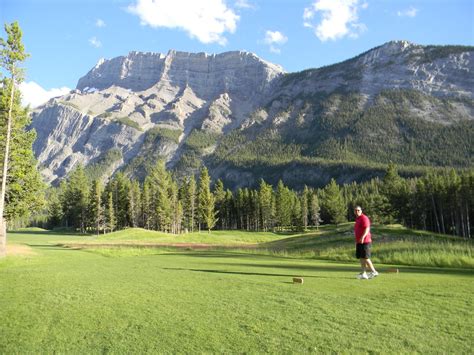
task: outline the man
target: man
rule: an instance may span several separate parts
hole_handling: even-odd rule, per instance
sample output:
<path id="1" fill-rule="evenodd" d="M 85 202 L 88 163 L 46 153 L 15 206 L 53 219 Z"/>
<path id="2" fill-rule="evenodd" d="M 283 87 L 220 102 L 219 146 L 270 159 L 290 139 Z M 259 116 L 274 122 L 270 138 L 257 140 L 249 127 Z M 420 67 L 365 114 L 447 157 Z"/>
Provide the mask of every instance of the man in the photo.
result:
<path id="1" fill-rule="evenodd" d="M 356 220 L 355 221 L 354 229 L 356 245 L 356 256 L 360 261 L 362 272 L 356 277 L 359 279 L 370 279 L 378 276 L 378 272 L 375 269 L 370 259 L 371 255 L 371 245 L 372 243 L 370 229 L 370 221 L 368 217 L 362 213 L 362 209 L 359 205 L 355 209 Z M 367 272 L 369 269 L 370 271 L 367 275 Z"/>

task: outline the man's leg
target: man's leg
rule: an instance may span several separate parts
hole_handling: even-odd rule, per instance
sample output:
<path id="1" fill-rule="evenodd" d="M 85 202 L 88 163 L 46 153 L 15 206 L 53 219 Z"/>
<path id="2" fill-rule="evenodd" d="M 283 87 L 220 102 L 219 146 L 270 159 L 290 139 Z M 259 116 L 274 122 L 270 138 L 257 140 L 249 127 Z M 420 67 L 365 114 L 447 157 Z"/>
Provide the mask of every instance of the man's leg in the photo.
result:
<path id="1" fill-rule="evenodd" d="M 364 259 L 365 261 L 366 267 L 373 273 L 377 272 L 376 271 L 370 259 Z"/>
<path id="2" fill-rule="evenodd" d="M 362 273 L 366 272 L 366 259 L 362 258 L 358 259 L 360 260 L 361 269 Z"/>

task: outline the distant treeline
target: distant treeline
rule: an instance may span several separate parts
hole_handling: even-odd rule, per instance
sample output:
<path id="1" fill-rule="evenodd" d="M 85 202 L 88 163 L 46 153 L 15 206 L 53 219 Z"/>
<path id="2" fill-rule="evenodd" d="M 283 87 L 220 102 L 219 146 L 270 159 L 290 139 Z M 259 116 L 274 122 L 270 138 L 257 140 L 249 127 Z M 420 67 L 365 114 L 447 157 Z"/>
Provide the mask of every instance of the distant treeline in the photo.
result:
<path id="1" fill-rule="evenodd" d="M 374 223 L 401 223 L 408 227 L 471 238 L 474 218 L 474 170 L 457 171 L 451 170 L 431 172 L 421 177 L 405 179 L 399 176 L 394 165 L 389 165 L 383 179 L 373 179 L 368 182 L 339 186 L 333 179 L 326 187 L 317 189 L 306 187 L 301 191 L 295 191 L 289 188 L 281 181 L 275 187 L 261 180 L 257 189 L 244 188 L 233 191 L 226 188 L 220 179 L 213 186 L 206 168 L 202 168 L 198 180 L 194 176 L 178 181 L 167 171 L 163 162 L 159 162 L 141 184 L 135 180 L 131 180 L 121 173 L 117 174 L 104 185 L 100 180 L 90 181 L 81 165 L 57 188 L 51 188 L 47 193 L 48 208 L 42 223 L 48 228 L 71 227 L 83 233 L 105 233 L 130 227 L 138 227 L 176 234 L 200 230 L 223 229 L 237 229 L 253 231 L 284 230 L 304 230 L 309 227 L 317 227 L 323 223 L 339 224 L 354 219 L 353 208 L 359 204 Z"/>

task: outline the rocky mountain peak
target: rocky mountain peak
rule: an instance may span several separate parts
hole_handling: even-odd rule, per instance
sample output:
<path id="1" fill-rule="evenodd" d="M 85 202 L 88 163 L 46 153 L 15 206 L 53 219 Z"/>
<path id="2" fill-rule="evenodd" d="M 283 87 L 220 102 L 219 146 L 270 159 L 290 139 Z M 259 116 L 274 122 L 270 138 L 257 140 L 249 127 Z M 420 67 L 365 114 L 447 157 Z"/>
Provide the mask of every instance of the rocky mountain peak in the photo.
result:
<path id="1" fill-rule="evenodd" d="M 386 128 L 372 132 L 371 141 L 394 132 L 403 136 L 392 136 L 393 151 L 405 151 L 404 142 L 417 143 L 406 126 L 416 121 L 413 131 L 434 123 L 430 130 L 447 126 L 467 133 L 463 126 L 474 118 L 474 74 L 473 47 L 459 46 L 423 46 L 404 41 L 391 41 L 348 60 L 325 67 L 287 74 L 280 66 L 267 62 L 250 52 L 234 51 L 219 54 L 193 53 L 171 50 L 167 54 L 148 52 L 131 52 L 124 56 L 100 60 L 78 83 L 75 91 L 51 101 L 33 113 L 32 127 L 38 131 L 34 149 L 47 181 L 58 181 L 68 174 L 78 163 L 102 170 L 105 178 L 113 174 L 116 169 L 125 169 L 129 175 L 140 176 L 158 157 L 167 161 L 168 167 L 181 171 L 197 169 L 203 161 L 214 164 L 211 174 L 215 177 L 221 175 L 240 184 L 247 180 L 237 171 L 229 173 L 227 162 L 240 163 L 239 154 L 255 162 L 266 154 L 284 156 L 298 152 L 308 159 L 320 156 L 333 158 L 324 147 L 338 148 L 337 139 L 344 136 L 344 146 L 353 139 L 361 139 L 354 130 L 362 116 Z M 399 121 L 385 124 L 392 116 L 409 120 L 398 127 Z M 393 107 L 403 107 L 403 114 L 390 112 Z M 460 147 L 456 156 L 469 156 Z M 348 127 L 338 131 L 334 128 L 347 123 Z M 275 169 L 278 178 L 284 175 L 279 168 Z M 415 160 L 412 147 L 413 162 L 419 164 L 426 160 Z M 382 116 L 371 117 L 374 112 L 383 112 Z M 375 154 L 373 150 L 358 154 Z M 385 161 L 381 155 L 376 162 Z M 436 140 L 429 144 L 436 146 Z"/>
<path id="2" fill-rule="evenodd" d="M 264 61 L 254 54 L 243 51 L 235 51 L 218 54 L 193 53 L 170 50 L 167 54 L 147 52 L 131 52 L 126 56 L 121 56 L 107 60 L 102 59 L 83 77 L 79 79 L 77 86 L 78 91 L 90 88 L 95 88 L 101 90 L 113 86 L 118 86 L 135 91 L 143 91 L 163 81 L 167 81 L 172 85 L 182 87 L 186 85 L 197 87 L 207 86 L 207 88 L 215 87 L 220 92 L 223 87 L 227 91 L 240 90 L 247 86 L 255 87 L 261 91 L 265 89 L 272 80 L 285 72 L 280 66 Z M 217 92 L 208 92 L 203 95 L 215 95 Z"/>

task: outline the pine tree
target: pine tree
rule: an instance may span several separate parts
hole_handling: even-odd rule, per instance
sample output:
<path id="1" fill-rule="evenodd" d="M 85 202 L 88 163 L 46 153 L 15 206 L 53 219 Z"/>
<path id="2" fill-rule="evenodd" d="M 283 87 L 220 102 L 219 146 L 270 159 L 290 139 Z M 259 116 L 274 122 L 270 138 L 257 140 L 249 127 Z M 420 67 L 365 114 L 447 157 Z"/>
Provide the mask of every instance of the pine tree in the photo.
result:
<path id="1" fill-rule="evenodd" d="M 171 233 L 177 234 L 181 233 L 181 229 L 183 216 L 183 210 L 181 201 L 179 199 L 179 191 L 178 186 L 176 182 L 172 180 L 170 184 L 169 190 L 172 209 L 172 216 Z"/>
<path id="2" fill-rule="evenodd" d="M 110 231 L 108 232 L 112 232 L 114 231 L 116 227 L 115 208 L 114 204 L 113 193 L 112 192 L 108 192 L 106 196 L 105 216 L 106 228 Z M 105 233 L 105 228 L 104 231 Z"/>
<path id="3" fill-rule="evenodd" d="M 142 223 L 143 227 L 149 230 L 153 228 L 154 205 L 153 200 L 153 190 L 151 184 L 150 178 L 147 176 L 143 185 L 143 190 L 141 202 L 142 219 Z"/>
<path id="4" fill-rule="evenodd" d="M 192 232 L 194 232 L 194 228 L 196 225 L 196 202 L 197 198 L 196 193 L 197 189 L 196 182 L 194 175 L 191 175 L 188 180 L 186 184 L 186 190 L 183 208 L 186 220 L 186 228 Z"/>
<path id="5" fill-rule="evenodd" d="M 131 226 L 131 218 L 130 197 L 129 193 L 131 184 L 129 179 L 127 179 L 123 173 L 119 172 L 114 177 L 107 185 L 106 190 L 112 192 L 113 194 L 115 210 L 116 226 L 117 229 L 122 229 Z"/>
<path id="6" fill-rule="evenodd" d="M 63 221 L 64 216 L 61 202 L 60 197 L 60 188 L 50 188 L 47 192 L 46 200 L 47 202 L 47 211 L 48 217 L 47 228 L 51 229 L 61 226 Z"/>
<path id="7" fill-rule="evenodd" d="M 65 190 L 62 199 L 63 209 L 67 224 L 67 226 L 71 226 L 78 229 L 81 233 L 85 233 L 85 229 L 87 222 L 87 212 L 89 196 L 89 183 L 84 171 L 83 167 L 79 164 L 70 174 L 67 181 Z"/>
<path id="8" fill-rule="evenodd" d="M 320 208 L 318 196 L 316 191 L 314 191 L 310 196 L 310 207 L 311 221 L 314 227 L 315 225 L 317 229 L 318 231 L 321 222 L 323 222 L 320 215 Z"/>
<path id="9" fill-rule="evenodd" d="M 104 213 L 102 203 L 102 198 L 103 188 L 100 180 L 93 180 L 91 188 L 89 195 L 88 212 L 88 225 L 94 229 L 97 235 L 99 235 L 101 228 L 102 230 L 104 219 Z"/>
<path id="10" fill-rule="evenodd" d="M 323 191 L 322 210 L 324 214 L 324 219 L 333 224 L 339 224 L 347 221 L 346 214 L 347 209 L 340 189 L 335 180 L 331 179 L 330 183 L 325 187 Z"/>
<path id="11" fill-rule="evenodd" d="M 298 231 L 302 231 L 304 230 L 302 213 L 302 201 L 297 195 L 295 192 L 290 190 L 291 197 L 292 203 L 291 202 L 292 210 L 291 208 L 292 229 Z"/>
<path id="12" fill-rule="evenodd" d="M 306 230 L 308 226 L 309 205 L 308 203 L 309 191 L 309 189 L 308 188 L 305 184 L 304 189 L 301 198 L 301 212 L 303 229 Z"/>
<path id="13" fill-rule="evenodd" d="M 226 221 L 225 224 L 227 229 L 233 229 L 237 228 L 236 223 L 235 217 L 234 198 L 233 193 L 228 189 L 226 190 L 225 201 L 225 217 Z"/>
<path id="14" fill-rule="evenodd" d="M 272 200 L 273 191 L 272 186 L 268 184 L 262 179 L 260 181 L 260 186 L 258 194 L 259 199 L 260 211 L 261 224 L 263 231 L 267 231 L 272 225 L 274 214 Z"/>
<path id="15" fill-rule="evenodd" d="M 0 67 L 11 76 L 3 80 L 0 90 L 0 176 L 1 180 L 0 199 L 0 258 L 6 255 L 6 227 L 7 221 L 29 214 L 32 210 L 38 210 L 43 204 L 44 189 L 39 174 L 36 169 L 36 163 L 32 150 L 32 144 L 35 138 L 35 132 L 25 132 L 29 122 L 27 111 L 21 107 L 21 96 L 16 87 L 23 81 L 23 70 L 18 65 L 27 58 L 22 41 L 22 32 L 17 22 L 14 22 L 10 25 L 6 24 L 5 29 L 7 40 L 0 38 Z"/>
<path id="16" fill-rule="evenodd" d="M 173 211 L 170 193 L 171 177 L 166 170 L 164 161 L 158 161 L 154 168 L 152 170 L 150 175 L 152 184 L 154 185 L 155 193 L 154 197 L 155 199 L 155 210 L 157 221 L 157 228 L 161 231 L 166 232 L 170 232 L 173 216 L 172 217 Z"/>
<path id="17" fill-rule="evenodd" d="M 291 207 L 291 201 L 292 203 L 290 192 L 288 188 L 283 184 L 282 180 L 279 180 L 277 187 L 275 196 L 276 220 L 277 225 L 279 226 L 281 230 L 286 226 L 290 226 L 292 214 Z"/>
<path id="18" fill-rule="evenodd" d="M 131 181 L 131 182 L 128 194 L 128 202 L 129 212 L 128 214 L 130 218 L 130 226 L 135 227 L 142 226 L 140 222 L 142 213 L 141 208 L 142 205 L 141 200 L 141 192 L 139 183 L 135 180 Z"/>
<path id="19" fill-rule="evenodd" d="M 225 210 L 224 206 L 225 200 L 225 194 L 224 185 L 221 179 L 218 179 L 215 185 L 214 191 L 215 201 L 215 206 L 217 213 L 217 217 L 220 222 L 220 229 L 224 229 L 225 224 L 225 220 L 224 216 Z"/>
<path id="20" fill-rule="evenodd" d="M 216 225 L 217 219 L 215 209 L 215 199 L 213 195 L 210 190 L 210 179 L 207 168 L 201 168 L 198 195 L 198 207 L 199 225 L 206 225 L 209 233 L 211 229 Z"/>

